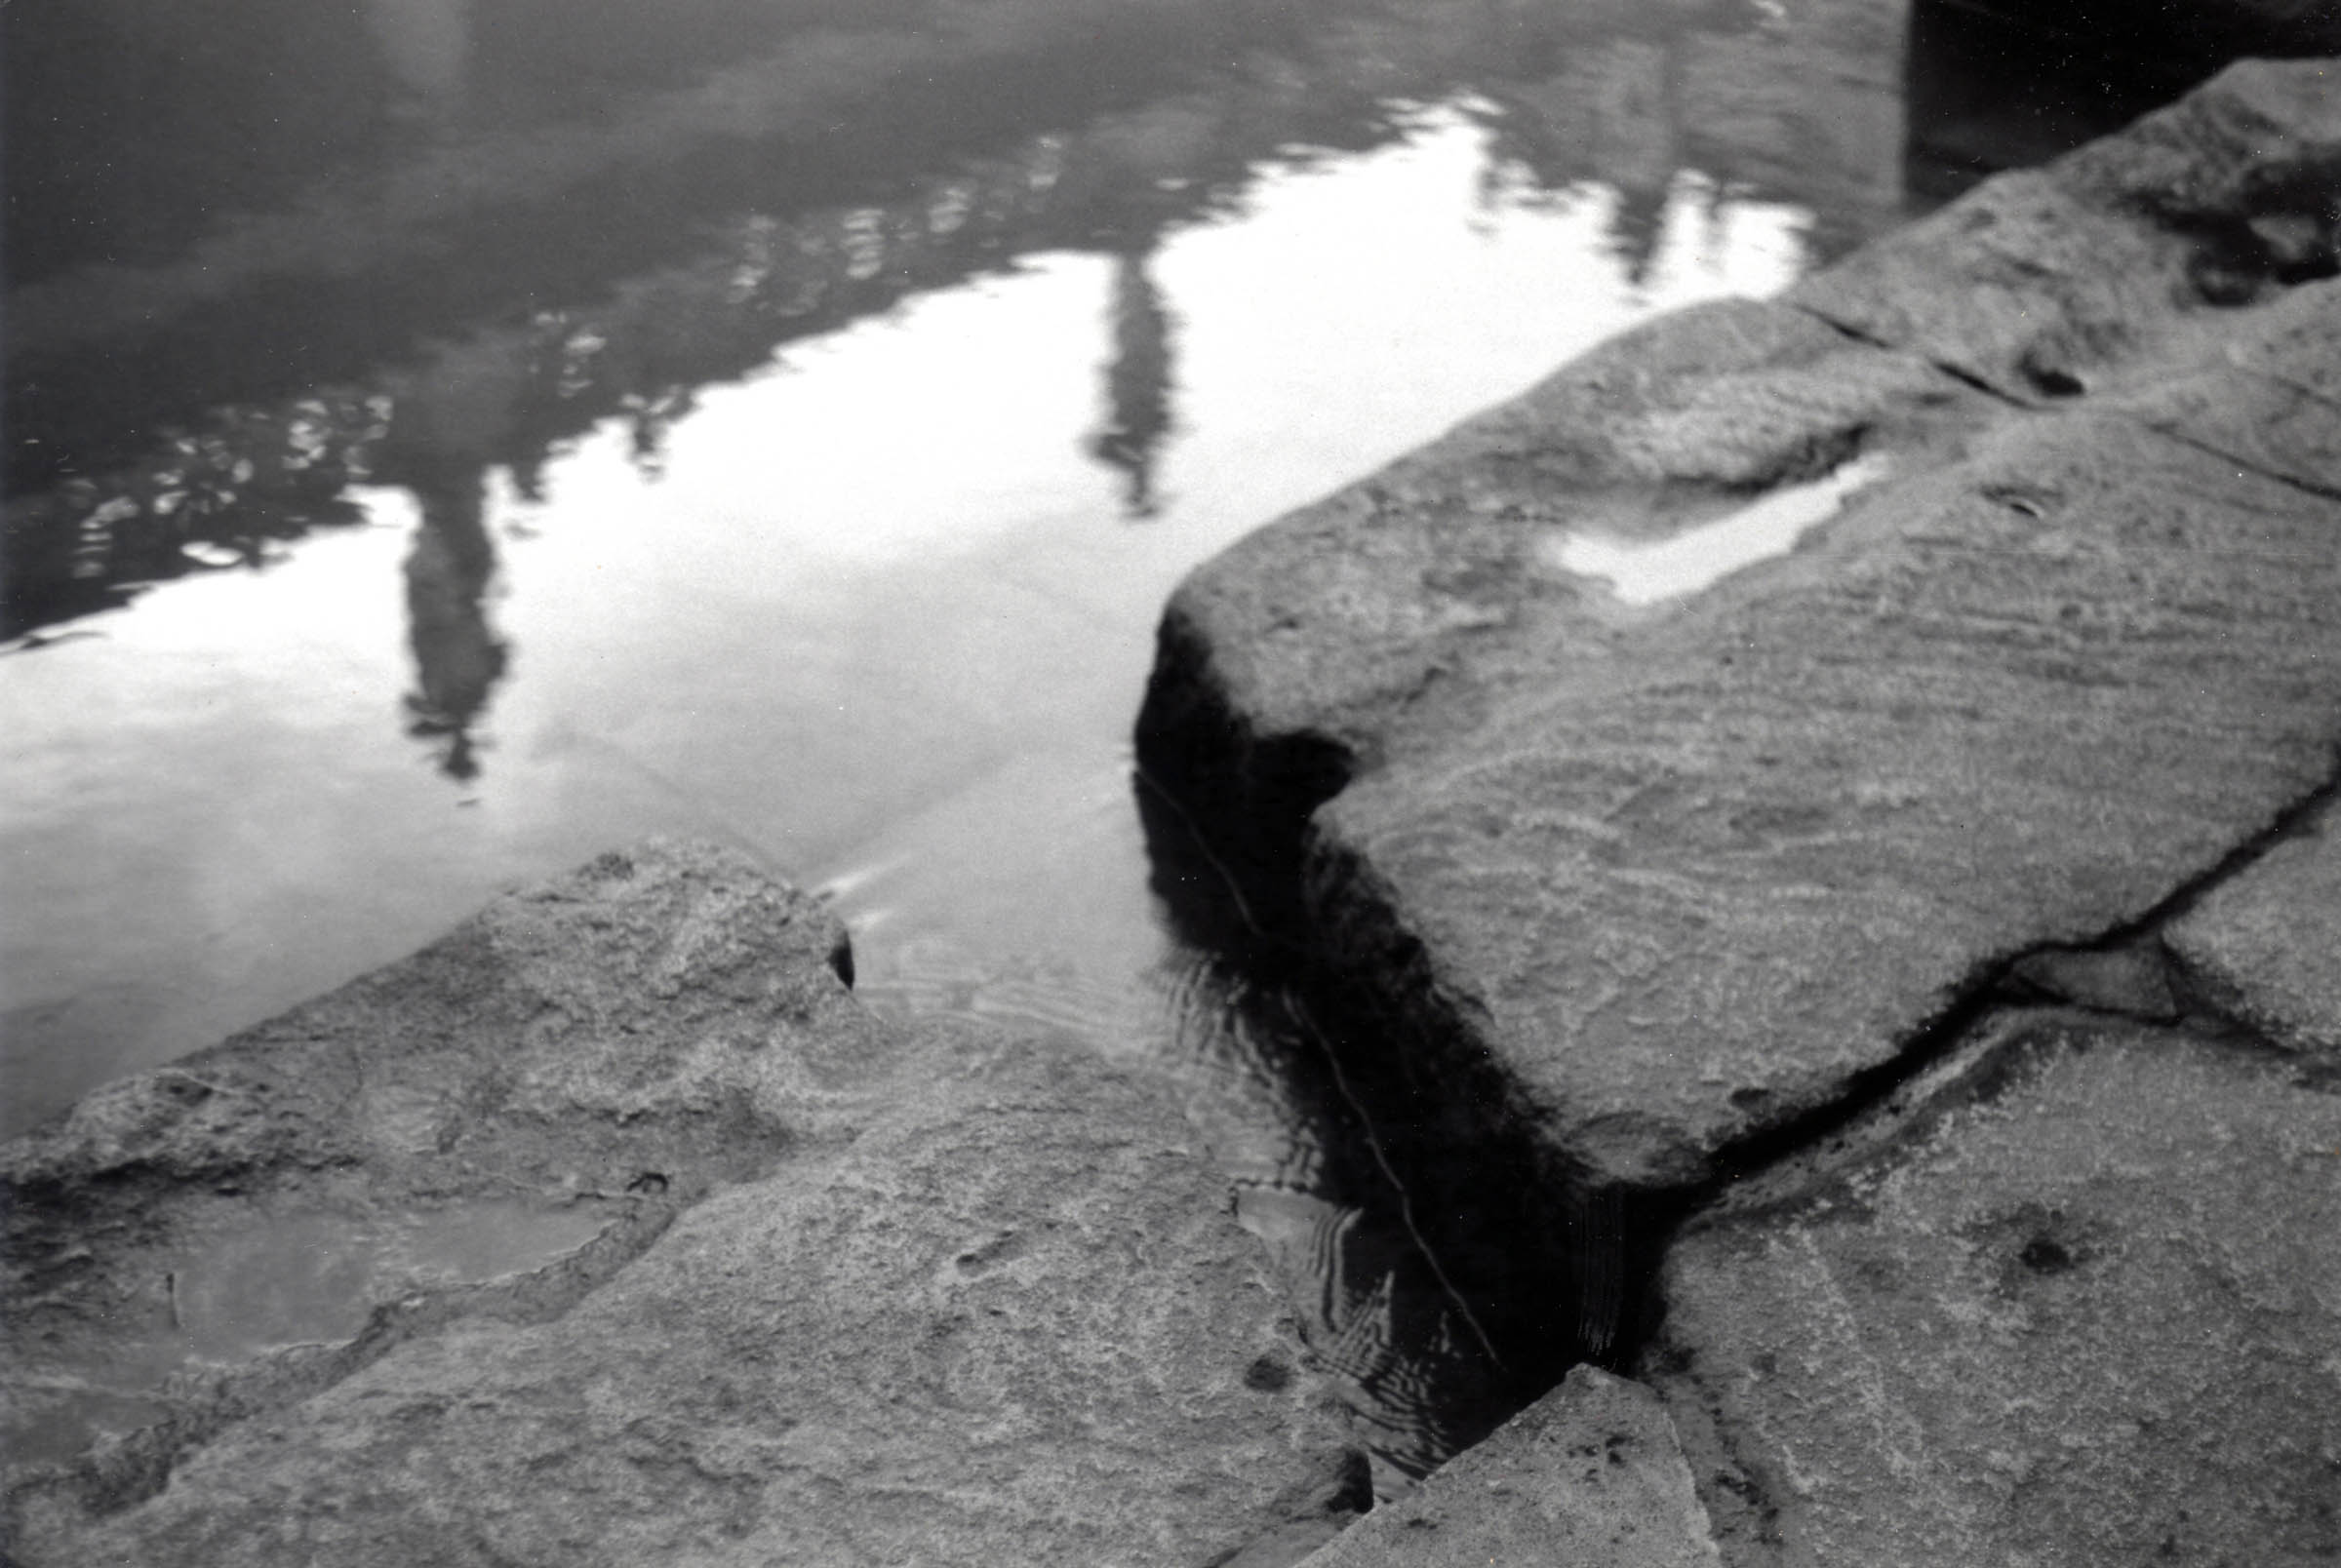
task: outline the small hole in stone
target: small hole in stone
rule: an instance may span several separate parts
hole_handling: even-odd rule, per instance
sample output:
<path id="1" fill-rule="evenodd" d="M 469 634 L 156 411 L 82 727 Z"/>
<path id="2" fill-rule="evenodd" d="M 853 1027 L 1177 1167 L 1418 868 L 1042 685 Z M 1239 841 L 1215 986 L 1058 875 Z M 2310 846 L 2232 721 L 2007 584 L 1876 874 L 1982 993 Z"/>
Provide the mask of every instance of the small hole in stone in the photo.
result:
<path id="1" fill-rule="evenodd" d="M 2039 1236 L 2029 1241 L 2019 1254 L 2019 1261 L 2027 1268 L 2040 1274 L 2054 1274 L 2064 1272 L 2073 1267 L 2075 1259 L 2063 1245 L 2046 1236 Z"/>
<path id="2" fill-rule="evenodd" d="M 2024 374 L 2031 385 L 2043 395 L 2055 398 L 2068 398 L 2082 395 L 2086 389 L 2084 383 L 2070 372 L 2055 367 L 2027 363 L 2023 368 Z"/>
<path id="3" fill-rule="evenodd" d="M 1245 1371 L 1243 1381 L 1246 1387 L 1256 1392 L 1280 1392 L 1289 1386 L 1292 1377 L 1291 1369 L 1273 1356 L 1264 1355 L 1254 1360 Z"/>

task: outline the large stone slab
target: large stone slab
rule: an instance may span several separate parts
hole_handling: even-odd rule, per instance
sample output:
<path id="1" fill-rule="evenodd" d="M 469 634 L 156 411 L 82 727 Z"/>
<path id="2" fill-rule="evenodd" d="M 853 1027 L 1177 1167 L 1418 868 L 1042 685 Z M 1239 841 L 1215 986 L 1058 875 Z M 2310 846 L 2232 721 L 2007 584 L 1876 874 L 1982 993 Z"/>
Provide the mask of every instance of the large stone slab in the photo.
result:
<path id="1" fill-rule="evenodd" d="M 2219 885 L 2164 931 L 2162 939 L 2181 960 L 2189 977 L 2213 1004 L 2286 1046 L 2341 1066 L 2341 812 L 2328 804 L 2242 873 Z"/>
<path id="2" fill-rule="evenodd" d="M 75 1416 L 131 1430 L 15 1478 L 12 1561 L 61 1563 L 1207 1562 L 1268 1542 L 1261 1564 L 1302 1556 L 1368 1501 L 1365 1468 L 1303 1352 L 1263 1252 L 1230 1216 L 1226 1183 L 1194 1147 L 1172 1087 L 1109 1069 L 1091 1054 L 975 1032 L 896 1032 L 862 1016 L 832 969 L 842 961 L 835 921 L 731 852 L 657 844 L 503 902 L 419 957 L 238 1040 L 105 1092 L 40 1136 L 11 1147 L 11 1384 Z M 287 1303 L 338 1292 L 342 1336 L 298 1349 L 268 1344 Z M 247 1237 L 256 1227 L 306 1249 L 328 1224 L 355 1264 L 322 1282 Z M 88 1390 L 133 1361 L 170 1372 L 177 1383 L 130 1392 L 157 1409 L 94 1408 Z M 510 1242 L 512 1227 L 581 1209 L 606 1221 L 564 1233 L 549 1262 Z M 492 1224 L 452 1244 L 433 1225 L 495 1197 Z M 220 1258 L 278 1274 L 237 1296 Z"/>
<path id="3" fill-rule="evenodd" d="M 2005 1020 L 1949 1060 L 1925 1091 L 1816 1156 L 1746 1186 L 1682 1235 L 1662 1274 L 1667 1319 L 1642 1364 L 1673 1414 L 1727 1564 L 1951 1564 L 2324 1563 L 2341 1553 L 2341 1099 L 2270 1054 L 2134 1024 L 2053 1016 Z"/>
<path id="4" fill-rule="evenodd" d="M 1481 1568 L 1489 1563 L 1599 1563 L 1605 1568 L 1719 1568 L 1720 1559 L 1670 1418 L 1653 1393 L 1640 1385 L 1585 1365 L 1571 1372 L 1559 1389 L 1441 1470 L 1410 1496 L 1382 1506 L 1307 1561 L 1307 1568 Z"/>
<path id="5" fill-rule="evenodd" d="M 2341 722 L 2325 673 L 2341 655 L 2341 508 L 2115 420 L 2081 413 L 1980 435 L 1967 462 L 1872 490 L 1796 559 L 1553 665 L 1544 686 L 1506 690 L 1447 752 L 1364 777 L 1318 813 L 1310 889 L 1349 951 L 1394 953 L 1399 931 L 1423 945 L 1428 985 L 1488 1038 L 1553 1140 L 1606 1182 L 1659 1188 L 1702 1181 L 1717 1150 L 1832 1101 L 1947 1012 L 1992 964 L 2041 942 L 2076 943 L 2137 920 L 2328 777 Z"/>
<path id="6" fill-rule="evenodd" d="M 2075 245 L 2055 272 L 2135 330 L 2085 336 L 2101 395 L 1988 392 L 2039 300 L 1967 289 L 1956 248 L 1845 267 L 1815 281 L 1951 315 L 1929 327 L 1848 334 L 1789 304 L 1711 306 L 1630 334 L 1415 457 L 1259 533 L 1190 577 L 1170 606 L 1140 734 L 1141 760 L 1252 874 L 1361 994 L 1485 1120 L 1528 1129 L 1581 1189 L 1666 1194 L 1711 1180 L 1724 1157 L 1856 1092 L 2028 949 L 2086 943 L 2144 919 L 2329 779 L 2341 720 L 2328 674 L 2341 654 L 2341 512 L 2321 466 L 2341 445 L 2341 408 L 2324 395 L 2341 286 L 2267 271 L 2249 304 L 2220 308 L 2163 286 L 2216 242 L 2200 214 L 2297 216 L 2341 131 L 2341 76 L 2255 64 L 2223 75 L 2202 99 L 2052 170 L 2053 189 L 2106 192 L 2089 218 L 2129 238 Z M 1569 563 L 1633 560 L 1634 546 L 1738 518 L 1770 526 L 1803 508 L 1811 527 L 1792 552 L 1640 604 Z M 1952 226 L 2012 198 L 1998 184 L 1944 215 Z M 2162 269 L 2137 292 L 2138 256 Z M 1918 355 L 1866 340 L 1899 333 Z"/>

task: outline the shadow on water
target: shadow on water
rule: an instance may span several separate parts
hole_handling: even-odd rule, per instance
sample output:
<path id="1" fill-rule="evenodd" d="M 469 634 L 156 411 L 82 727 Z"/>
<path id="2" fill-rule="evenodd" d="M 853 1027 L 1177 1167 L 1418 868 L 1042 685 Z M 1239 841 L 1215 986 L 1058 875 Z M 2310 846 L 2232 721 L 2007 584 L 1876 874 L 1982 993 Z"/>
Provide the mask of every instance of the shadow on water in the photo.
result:
<path id="1" fill-rule="evenodd" d="M 1905 91 L 1911 130 L 1905 155 L 1908 188 L 1921 203 L 1943 203 L 1993 173 L 2043 162 L 2107 134 L 2176 98 L 2239 57 L 2316 55 L 2341 50 L 2341 11 L 2320 0 L 2243 0 L 2234 4 L 2138 5 L 2120 0 L 2066 0 L 2050 7 L 1999 0 L 1916 0 L 1911 16 Z"/>
<path id="2" fill-rule="evenodd" d="M 1237 1219 L 1266 1244 L 1295 1305 L 1311 1353 L 1342 1393 L 1375 1465 L 1377 1492 L 1389 1497 L 1484 1436 L 1583 1360 L 1601 1357 L 1614 1343 L 1623 1303 L 1613 1224 L 1567 1197 L 1528 1142 L 1449 1082 L 1425 1078 L 1435 1054 L 1412 1048 L 1403 1022 L 1383 1015 L 1279 918 L 1280 882 L 1237 843 L 1208 840 L 1171 792 L 1141 769 L 1133 784 L 1157 892 L 1180 948 L 1173 996 L 1174 1045 L 1183 1065 L 1203 1075 L 1191 1111 L 1237 1189 Z"/>

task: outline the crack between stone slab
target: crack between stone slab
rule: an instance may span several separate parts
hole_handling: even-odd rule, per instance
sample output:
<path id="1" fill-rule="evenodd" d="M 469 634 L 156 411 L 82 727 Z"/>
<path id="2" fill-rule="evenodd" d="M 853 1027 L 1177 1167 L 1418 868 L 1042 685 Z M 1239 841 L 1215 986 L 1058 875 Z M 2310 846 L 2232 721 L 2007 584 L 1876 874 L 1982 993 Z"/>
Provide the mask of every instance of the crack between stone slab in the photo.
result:
<path id="1" fill-rule="evenodd" d="M 1561 1273 L 1535 1275 L 1567 1290 L 1577 1324 L 1574 1354 L 1613 1366 L 1629 1365 L 1657 1322 L 1659 1267 L 1682 1224 L 1736 1183 L 1817 1146 L 1939 1065 L 1991 1015 L 2020 1001 L 2018 968 L 2043 955 L 2113 951 L 2156 940 L 2162 979 L 2173 980 L 2173 967 L 2156 938 L 2163 927 L 2299 833 L 2318 812 L 2341 799 L 2341 749 L 2336 750 L 2318 781 L 2141 912 L 2077 940 L 2034 943 L 1981 962 L 1935 1016 L 1917 1027 L 1888 1058 L 1852 1077 L 1823 1104 L 1717 1152 L 1703 1180 L 1687 1187 L 1616 1195 L 1609 1225 L 1590 1223 L 1587 1195 L 1572 1191 L 1567 1148 L 1523 1162 L 1519 1150 L 1495 1144 L 1518 1142 L 1529 1104 L 1507 1073 L 1498 1098 L 1488 1099 L 1485 1084 L 1440 1079 L 1463 1120 L 1483 1127 L 1484 1136 L 1454 1149 L 1464 1164 L 1484 1173 L 1491 1161 L 1539 1190 L 1511 1196 L 1560 1218 L 1573 1250 Z M 1372 1052 L 1445 1062 L 1473 1032 L 1448 1000 L 1413 995 L 1402 976 L 1377 964 L 1370 997 L 1344 1009 L 1339 1031 L 1310 1020 L 1329 1059 L 1364 1019 L 1382 1042 Z M 1140 765 L 1139 788 L 1168 807 L 1207 861 L 1247 933 L 1279 956 L 1317 961 L 1329 939 L 1326 910 L 1306 911 L 1290 930 L 1269 910 L 1301 909 L 1294 890 L 1268 889 L 1264 902 L 1213 846 L 1214 837 L 1168 782 Z M 1253 776 L 1250 765 L 1273 749 L 1220 704 L 1218 713 L 1187 717 L 1228 726 L 1207 749 L 1178 759 L 1181 776 L 1200 760 L 1197 802 L 1242 812 L 1249 793 L 1265 785 L 1297 838 L 1314 812 L 1347 787 L 1342 777 L 1297 811 L 1285 792 L 1294 780 Z M 2249 1027 L 2223 1012 L 2207 1013 L 2174 982 L 2179 1017 L 2221 1020 L 2231 1039 Z M 1297 877 L 1306 849 L 1296 842 L 1259 869 Z M 1359 905 L 1352 916 L 1404 938 L 1393 910 Z M 1542 1367 L 1516 1370 L 1523 1404 L 1544 1393 Z M 1355 988 L 1319 969 L 1298 977 L 1316 985 L 1333 979 L 1332 1001 Z M 1360 1109 L 1369 1099 L 1344 1081 L 1342 1091 Z M 1487 1340 L 1512 1347 L 1507 1332 Z M 1238 825 L 1239 836 L 1268 824 Z M 1494 1300 L 1499 1314 L 1518 1305 Z M 1388 1077 L 1376 1054 L 1368 1064 Z"/>
<path id="2" fill-rule="evenodd" d="M 1914 359 L 2006 407 L 2027 412 L 2043 412 L 2046 406 L 2007 392 L 1972 372 L 1952 362 L 1924 355 L 1909 347 L 1879 336 L 1807 304 L 1792 300 L 1780 300 L 1782 304 L 1815 321 L 1854 342 L 1885 353 L 1901 355 Z"/>
<path id="3" fill-rule="evenodd" d="M 2246 455 L 2227 449 L 2170 425 L 2158 423 L 2125 412 L 2123 416 L 2140 427 L 2189 449 L 2238 466 L 2241 470 L 2324 500 L 2341 501 L 2341 487 L 2327 486 L 2266 466 Z"/>
<path id="4" fill-rule="evenodd" d="M 2114 951 L 2154 936 L 2227 882 L 2245 872 L 2278 845 L 2298 836 L 2310 819 L 2341 798 L 2341 751 L 2324 780 L 2278 811 L 2264 828 L 2237 842 L 2212 864 L 2183 882 L 2142 913 L 2078 941 L 2033 943 L 1984 963 L 1942 1012 L 1913 1034 L 1908 1043 L 1885 1061 L 1853 1077 L 1845 1092 L 1796 1118 L 1726 1148 L 1716 1157 L 1716 1175 L 1686 1192 L 1687 1211 L 1714 1199 L 1724 1189 L 1804 1150 L 1883 1102 L 1944 1056 L 1987 1014 L 2010 1003 L 2010 980 L 2025 960 L 2048 955 Z M 2218 1011 L 2225 1024 L 2258 1035 L 2243 1021 Z M 2118 1010 L 2066 1001 L 2083 1011 L 2117 1014 Z"/>
<path id="5" fill-rule="evenodd" d="M 1920 355 L 1914 350 L 1862 330 L 1811 306 L 1794 301 L 1781 302 L 1859 344 L 1889 353 L 1909 355 L 2009 409 L 2043 414 L 2080 403 L 2078 398 L 2051 405 L 2031 401 L 2006 392 L 1965 369 L 1945 360 Z M 2246 472 L 2322 499 L 2341 501 L 2341 486 L 2328 486 L 2273 468 L 2243 453 L 2229 450 L 2170 424 L 2157 422 L 2128 410 L 2110 411 L 2140 428 L 2225 462 L 2232 462 Z M 2325 406 L 2341 411 L 2341 400 L 2289 376 L 2246 369 L 2242 372 Z"/>

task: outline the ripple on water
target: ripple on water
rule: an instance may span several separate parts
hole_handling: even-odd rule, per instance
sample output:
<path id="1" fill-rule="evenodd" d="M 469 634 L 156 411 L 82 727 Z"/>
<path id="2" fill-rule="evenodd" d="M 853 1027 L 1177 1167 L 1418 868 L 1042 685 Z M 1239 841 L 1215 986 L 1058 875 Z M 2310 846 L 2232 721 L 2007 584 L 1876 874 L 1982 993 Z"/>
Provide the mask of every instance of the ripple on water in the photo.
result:
<path id="1" fill-rule="evenodd" d="M 1459 1284 L 1446 1265 L 1439 1240 L 1417 1227 L 1399 1177 L 1380 1154 L 1368 1111 L 1352 1099 L 1297 1011 L 1269 991 L 1247 986 L 1205 959 L 1191 958 L 1170 979 L 1170 1058 L 1188 1085 L 1188 1112 L 1235 1188 L 1235 1218 L 1263 1244 L 1286 1289 L 1316 1366 L 1333 1381 L 1372 1460 L 1377 1496 L 1394 1497 L 1486 1433 L 1506 1410 L 1510 1379 L 1473 1313 L 1467 1280 Z"/>

